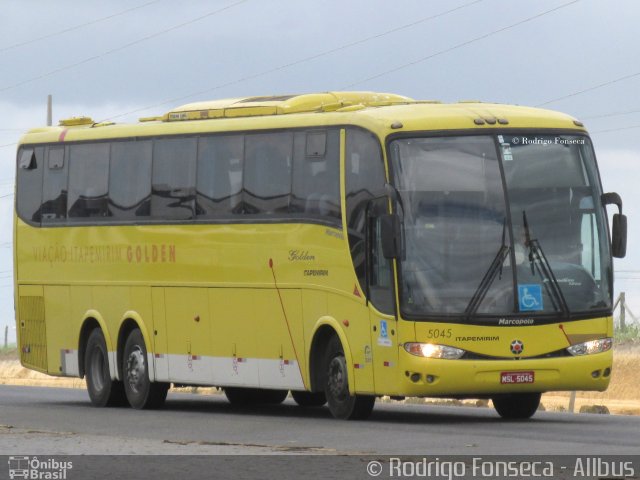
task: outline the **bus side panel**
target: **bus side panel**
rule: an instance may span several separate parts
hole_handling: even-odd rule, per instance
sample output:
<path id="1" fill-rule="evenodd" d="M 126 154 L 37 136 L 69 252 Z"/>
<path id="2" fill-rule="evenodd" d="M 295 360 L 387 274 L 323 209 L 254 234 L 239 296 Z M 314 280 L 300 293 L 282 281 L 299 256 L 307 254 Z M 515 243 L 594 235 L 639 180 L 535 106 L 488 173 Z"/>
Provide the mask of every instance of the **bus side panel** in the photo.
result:
<path id="1" fill-rule="evenodd" d="M 70 295 L 68 286 L 44 286 L 45 311 L 48 366 L 47 371 L 50 375 L 79 376 L 78 359 L 78 335 L 79 329 L 73 329 L 70 308 Z"/>
<path id="2" fill-rule="evenodd" d="M 259 362 L 255 355 L 259 345 L 263 339 L 258 338 L 255 331 L 256 319 L 263 318 L 263 313 L 259 311 L 258 304 L 255 299 L 248 295 L 256 291 L 249 289 L 221 288 L 211 288 L 209 292 L 209 303 L 214 321 L 212 331 L 212 349 L 215 379 L 215 385 L 226 386 L 259 386 Z"/>
<path id="3" fill-rule="evenodd" d="M 304 362 L 301 358 L 304 351 L 303 330 L 300 320 L 301 314 L 301 295 L 300 290 L 253 289 L 247 288 L 209 288 L 209 301 L 214 320 L 211 333 L 213 384 L 225 386 L 240 386 L 300 390 L 304 389 L 302 374 L 305 362 L 300 369 L 299 361 Z"/>
<path id="4" fill-rule="evenodd" d="M 354 377 L 355 393 L 364 394 L 374 394 L 374 373 L 371 355 L 371 342 L 369 314 L 369 310 L 362 301 L 351 299 L 342 295 L 328 294 L 329 313 L 339 322 L 344 324 L 344 320 L 348 320 L 348 325 L 344 329 L 353 358 L 346 358 L 348 366 L 352 369 Z"/>
<path id="5" fill-rule="evenodd" d="M 212 318 L 209 307 L 208 288 L 186 288 L 165 288 L 164 292 L 169 358 L 169 377 L 182 383 L 191 384 L 212 385 L 214 380 L 213 366 L 211 360 L 211 330 Z"/>
<path id="6" fill-rule="evenodd" d="M 251 333 L 259 340 L 258 349 L 255 353 L 259 360 L 260 387 L 267 388 L 278 388 L 302 390 L 304 386 L 302 373 L 305 369 L 306 362 L 300 353 L 304 352 L 303 328 L 300 320 L 302 316 L 301 293 L 300 289 L 284 289 L 278 290 L 270 288 L 266 289 L 245 290 L 247 294 L 247 300 L 255 302 L 255 331 Z"/>

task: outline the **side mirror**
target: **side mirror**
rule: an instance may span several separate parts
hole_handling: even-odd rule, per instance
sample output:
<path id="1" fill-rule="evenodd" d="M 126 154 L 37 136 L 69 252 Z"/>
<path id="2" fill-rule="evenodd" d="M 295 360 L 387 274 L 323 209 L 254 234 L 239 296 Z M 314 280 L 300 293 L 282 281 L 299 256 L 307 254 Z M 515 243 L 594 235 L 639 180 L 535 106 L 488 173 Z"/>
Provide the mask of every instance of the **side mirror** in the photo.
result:
<path id="1" fill-rule="evenodd" d="M 378 217 L 380 222 L 381 245 L 383 256 L 387 259 L 393 259 L 401 257 L 401 225 L 399 217 L 394 214 L 385 214 Z"/>
<path id="2" fill-rule="evenodd" d="M 627 219 L 625 215 L 616 213 L 613 217 L 612 230 L 612 255 L 617 258 L 624 258 L 626 254 L 627 240 Z"/>
<path id="3" fill-rule="evenodd" d="M 610 204 L 614 204 L 618 207 L 619 213 L 614 214 L 612 224 L 612 237 L 611 241 L 612 251 L 612 255 L 617 258 L 622 258 L 626 256 L 627 234 L 627 220 L 626 216 L 622 214 L 622 201 L 620 195 L 614 192 L 601 194 L 601 201 L 604 207 Z"/>

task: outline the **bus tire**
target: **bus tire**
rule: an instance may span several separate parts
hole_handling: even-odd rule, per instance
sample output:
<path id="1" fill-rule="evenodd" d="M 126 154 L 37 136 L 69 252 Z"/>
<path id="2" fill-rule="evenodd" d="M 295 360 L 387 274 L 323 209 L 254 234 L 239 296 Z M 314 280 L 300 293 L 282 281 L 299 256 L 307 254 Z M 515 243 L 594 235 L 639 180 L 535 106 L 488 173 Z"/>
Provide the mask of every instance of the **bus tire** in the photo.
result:
<path id="1" fill-rule="evenodd" d="M 153 409 L 161 407 L 165 402 L 169 386 L 169 383 L 154 382 L 150 382 L 147 361 L 147 351 L 141 331 L 137 328 L 132 330 L 127 339 L 125 344 L 123 358 L 122 369 L 124 380 L 124 388 L 128 402 L 134 409 Z"/>
<path id="2" fill-rule="evenodd" d="M 527 419 L 533 416 L 536 412 L 539 406 L 541 397 L 541 393 L 521 393 L 519 394 L 510 394 L 498 396 L 492 398 L 493 405 L 498 414 L 504 419 L 512 420 L 519 419 Z"/>
<path id="3" fill-rule="evenodd" d="M 324 391 L 330 412 L 336 419 L 361 420 L 369 417 L 373 409 L 375 402 L 375 397 L 366 395 L 351 395 L 349 391 L 348 380 L 348 371 L 344 351 L 338 336 L 334 336 L 329 340 L 325 364 L 325 374 Z"/>
<path id="4" fill-rule="evenodd" d="M 273 390 L 254 388 L 229 387 L 224 389 L 227 398 L 231 404 L 240 406 L 262 404 L 269 404 L 273 405 L 282 403 L 286 398 L 288 394 L 288 390 Z"/>
<path id="5" fill-rule="evenodd" d="M 296 391 L 291 391 L 292 396 L 294 400 L 299 406 L 304 407 L 320 407 L 326 404 L 327 400 L 324 392 L 318 392 Z"/>
<path id="6" fill-rule="evenodd" d="M 108 353 L 103 333 L 99 328 L 95 328 L 91 333 L 87 341 L 84 358 L 84 368 L 86 379 L 87 390 L 92 404 L 97 407 L 116 406 L 121 406 L 126 405 L 127 401 L 124 391 L 124 386 L 122 382 L 112 380 L 109 371 Z"/>

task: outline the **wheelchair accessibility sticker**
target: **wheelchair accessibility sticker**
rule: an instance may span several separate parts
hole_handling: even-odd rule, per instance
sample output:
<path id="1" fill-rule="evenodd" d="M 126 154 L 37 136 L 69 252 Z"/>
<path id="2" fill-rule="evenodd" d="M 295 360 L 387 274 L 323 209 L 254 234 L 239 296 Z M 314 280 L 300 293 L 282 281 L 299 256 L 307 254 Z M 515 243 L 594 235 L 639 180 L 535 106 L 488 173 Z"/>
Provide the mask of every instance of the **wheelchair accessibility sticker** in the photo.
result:
<path id="1" fill-rule="evenodd" d="M 387 321 L 380 319 L 380 329 L 379 336 L 377 342 L 379 346 L 390 347 L 392 346 L 392 342 L 388 334 L 388 328 Z"/>
<path id="2" fill-rule="evenodd" d="M 523 284 L 518 286 L 519 308 L 521 312 L 530 311 L 539 311 L 543 310 L 542 287 L 538 284 Z"/>

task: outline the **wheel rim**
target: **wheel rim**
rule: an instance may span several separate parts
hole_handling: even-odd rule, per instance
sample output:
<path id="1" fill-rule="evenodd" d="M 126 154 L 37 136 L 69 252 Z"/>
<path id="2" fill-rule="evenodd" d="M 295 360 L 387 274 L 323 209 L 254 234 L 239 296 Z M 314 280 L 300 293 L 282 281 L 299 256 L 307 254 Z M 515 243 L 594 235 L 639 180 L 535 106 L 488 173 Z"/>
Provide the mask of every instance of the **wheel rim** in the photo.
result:
<path id="1" fill-rule="evenodd" d="M 99 348 L 94 348 L 91 355 L 91 378 L 93 386 L 96 391 L 101 391 L 104 389 L 106 381 L 105 380 L 105 365 L 104 358 L 102 352 Z"/>
<path id="2" fill-rule="evenodd" d="M 132 352 L 129 355 L 127 359 L 127 366 L 126 370 L 127 376 L 127 381 L 131 390 L 135 393 L 139 393 L 140 392 L 145 378 L 146 372 L 143 353 L 139 346 L 136 346 Z"/>
<path id="3" fill-rule="evenodd" d="M 344 363 L 337 357 L 332 359 L 329 365 L 327 385 L 330 396 L 336 400 L 343 401 L 348 397 L 348 384 L 346 371 Z"/>

